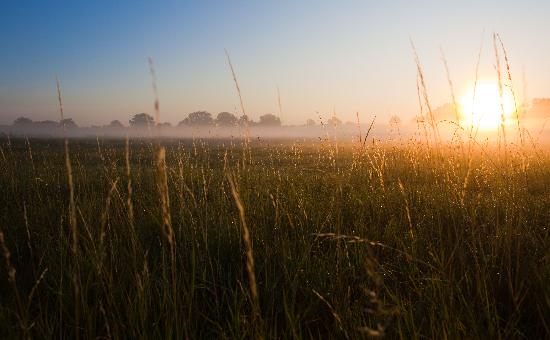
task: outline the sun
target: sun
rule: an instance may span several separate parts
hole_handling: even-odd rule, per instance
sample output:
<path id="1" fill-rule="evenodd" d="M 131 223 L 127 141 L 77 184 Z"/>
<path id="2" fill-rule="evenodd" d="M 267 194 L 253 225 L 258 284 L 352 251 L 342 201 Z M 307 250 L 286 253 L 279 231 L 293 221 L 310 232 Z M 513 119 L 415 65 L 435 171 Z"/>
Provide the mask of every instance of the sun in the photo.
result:
<path id="1" fill-rule="evenodd" d="M 513 93 L 508 88 L 503 87 L 501 96 L 497 82 L 483 81 L 478 83 L 474 90 L 474 86 L 467 90 L 460 100 L 461 114 L 462 124 L 466 126 L 471 126 L 485 131 L 496 130 L 500 127 L 504 120 L 505 126 L 511 118 L 516 109 Z"/>

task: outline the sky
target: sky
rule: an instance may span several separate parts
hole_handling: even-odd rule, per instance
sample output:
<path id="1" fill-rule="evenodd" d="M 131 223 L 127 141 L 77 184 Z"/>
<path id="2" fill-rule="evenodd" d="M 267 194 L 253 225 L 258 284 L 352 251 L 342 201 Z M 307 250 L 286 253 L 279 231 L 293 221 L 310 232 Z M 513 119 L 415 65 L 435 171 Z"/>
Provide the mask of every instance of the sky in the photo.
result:
<path id="1" fill-rule="evenodd" d="M 441 55 L 444 50 L 457 96 L 466 91 L 474 80 L 478 51 L 482 45 L 479 75 L 482 79 L 495 78 L 492 33 L 498 31 L 504 42 L 510 59 L 515 89 L 522 98 L 550 97 L 550 19 L 550 1 L 392 1 L 308 0 L 248 1 L 105 0 L 87 1 L 1 0 L 0 6 L 0 124 L 8 124 L 21 115 L 35 120 L 58 119 L 55 77 L 60 78 L 66 115 L 82 126 L 107 124 L 116 118 L 126 124 L 133 114 L 141 112 L 152 113 L 154 100 L 148 63 L 149 56 L 154 59 L 160 103 L 161 120 L 176 124 L 192 111 L 205 110 L 215 114 L 222 111 L 240 112 L 239 101 L 224 51 L 228 50 L 239 81 L 246 112 L 253 120 L 266 113 L 279 114 L 277 86 L 280 92 L 283 124 L 300 124 L 309 118 L 328 118 L 334 112 L 342 121 L 355 120 L 356 112 L 367 121 L 373 116 L 386 117 L 396 114 L 408 120 L 419 112 L 416 85 L 416 67 L 410 41 L 414 42 L 424 70 L 430 100 L 435 107 L 450 101 L 451 96 Z"/>

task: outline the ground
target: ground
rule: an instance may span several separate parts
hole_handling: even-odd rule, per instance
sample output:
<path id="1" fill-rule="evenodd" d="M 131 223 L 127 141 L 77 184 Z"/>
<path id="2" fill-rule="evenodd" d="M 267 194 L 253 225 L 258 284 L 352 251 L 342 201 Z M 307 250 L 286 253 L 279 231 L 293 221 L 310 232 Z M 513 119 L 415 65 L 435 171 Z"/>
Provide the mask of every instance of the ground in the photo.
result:
<path id="1" fill-rule="evenodd" d="M 550 161 L 547 146 L 502 144 L 499 149 L 463 141 L 439 145 L 416 141 L 352 143 L 327 140 L 284 141 L 280 140 L 155 140 L 141 139 L 123 140 L 69 139 L 67 154 L 61 139 L 4 139 L 0 140 L 0 214 L 3 256 L 0 277 L 0 335 L 4 338 L 18 337 L 199 338 L 359 338 L 367 336 L 397 338 L 546 338 L 550 333 Z"/>

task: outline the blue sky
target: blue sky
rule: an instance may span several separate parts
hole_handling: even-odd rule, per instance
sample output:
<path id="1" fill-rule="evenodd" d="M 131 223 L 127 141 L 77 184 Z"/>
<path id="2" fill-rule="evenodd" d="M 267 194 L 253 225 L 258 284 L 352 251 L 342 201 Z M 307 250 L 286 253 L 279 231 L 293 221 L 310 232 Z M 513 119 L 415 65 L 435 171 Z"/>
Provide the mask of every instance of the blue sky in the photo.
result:
<path id="1" fill-rule="evenodd" d="M 38 120 L 56 119 L 55 74 L 61 79 L 67 114 L 83 125 L 107 123 L 114 118 L 126 122 L 133 113 L 151 111 L 153 101 L 147 62 L 148 57 L 154 57 L 157 70 L 162 120 L 177 123 L 189 112 L 202 109 L 213 112 L 238 110 L 238 101 L 224 54 L 224 48 L 228 48 L 239 79 L 247 112 L 254 118 L 269 112 L 277 113 L 277 85 L 281 93 L 285 122 L 298 123 L 335 111 L 344 120 L 354 120 L 356 110 L 365 116 L 399 114 L 410 118 L 417 112 L 416 71 L 408 37 L 414 40 L 425 70 L 430 95 L 435 105 L 447 102 L 450 97 L 439 49 L 444 48 L 457 92 L 464 91 L 473 80 L 477 51 L 483 39 L 484 51 L 481 62 L 481 77 L 494 77 L 491 33 L 500 32 L 510 55 L 515 87 L 523 95 L 523 74 L 525 74 L 528 98 L 550 96 L 550 40 L 546 39 L 550 31 L 550 2 L 546 1 L 257 1 L 80 1 L 56 1 L 2 0 L 0 7 L 0 123 L 8 123 L 22 115 Z"/>

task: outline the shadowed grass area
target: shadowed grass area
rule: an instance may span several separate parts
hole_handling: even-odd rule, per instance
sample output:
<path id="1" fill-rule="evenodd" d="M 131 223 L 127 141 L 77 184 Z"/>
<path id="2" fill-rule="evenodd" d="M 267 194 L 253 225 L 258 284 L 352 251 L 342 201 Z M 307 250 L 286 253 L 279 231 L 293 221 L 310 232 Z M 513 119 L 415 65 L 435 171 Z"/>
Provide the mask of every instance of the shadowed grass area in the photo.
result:
<path id="1" fill-rule="evenodd" d="M 131 140 L 126 154 L 124 140 L 70 140 L 70 146 L 77 220 L 78 253 L 73 252 L 69 210 L 69 193 L 62 140 L 2 140 L 0 146 L 0 228 L 4 235 L 0 290 L 0 333 L 1 337 L 72 338 L 185 338 L 296 338 L 385 336 L 395 338 L 544 338 L 550 334 L 550 158 L 544 146 L 535 152 L 510 145 L 505 157 L 495 149 L 476 147 L 470 159 L 465 147 L 455 143 L 429 149 L 417 143 L 334 143 L 330 141 L 272 142 L 256 141 L 250 145 L 239 140 L 160 140 L 166 151 L 165 165 L 156 158 L 158 145 L 147 140 Z M 251 270 L 257 291 L 251 287 Z"/>

